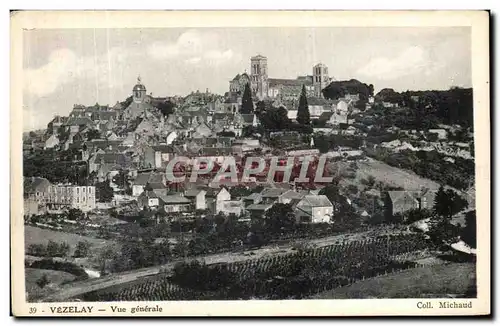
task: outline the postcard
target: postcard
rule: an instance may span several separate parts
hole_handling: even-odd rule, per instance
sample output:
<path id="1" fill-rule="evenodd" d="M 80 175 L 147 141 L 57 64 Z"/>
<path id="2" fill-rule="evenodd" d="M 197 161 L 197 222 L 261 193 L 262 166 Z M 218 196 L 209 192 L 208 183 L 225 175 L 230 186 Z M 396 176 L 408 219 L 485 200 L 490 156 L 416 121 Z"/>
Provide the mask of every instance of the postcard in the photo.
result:
<path id="1" fill-rule="evenodd" d="M 396 316 L 487 315 L 491 314 L 490 273 L 490 156 L 489 13 L 485 11 L 20 11 L 11 13 L 11 290 L 12 314 L 19 317 L 90 316 Z"/>

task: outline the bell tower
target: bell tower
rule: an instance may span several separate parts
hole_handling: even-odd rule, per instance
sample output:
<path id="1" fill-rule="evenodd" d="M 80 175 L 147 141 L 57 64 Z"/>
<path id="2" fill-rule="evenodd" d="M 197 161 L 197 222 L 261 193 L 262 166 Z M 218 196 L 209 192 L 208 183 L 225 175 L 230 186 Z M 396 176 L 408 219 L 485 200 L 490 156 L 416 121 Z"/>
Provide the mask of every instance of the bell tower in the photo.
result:
<path id="1" fill-rule="evenodd" d="M 258 56 L 251 57 L 251 83 L 252 93 L 256 95 L 258 99 L 263 100 L 268 94 L 268 82 L 267 61 L 267 57 L 260 55 L 256 55 Z"/>
<path id="2" fill-rule="evenodd" d="M 146 95 L 146 90 L 145 86 L 141 83 L 141 78 L 139 75 L 137 79 L 137 84 L 134 86 L 133 91 L 133 101 L 136 103 L 143 103 L 145 99 Z"/>

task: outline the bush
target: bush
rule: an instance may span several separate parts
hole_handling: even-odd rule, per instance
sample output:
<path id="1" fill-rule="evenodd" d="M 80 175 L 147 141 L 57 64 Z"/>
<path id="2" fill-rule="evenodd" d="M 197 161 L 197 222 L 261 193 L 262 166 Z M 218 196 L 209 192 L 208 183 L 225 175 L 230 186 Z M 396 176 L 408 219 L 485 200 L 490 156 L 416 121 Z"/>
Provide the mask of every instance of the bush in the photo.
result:
<path id="1" fill-rule="evenodd" d="M 45 245 L 41 244 L 32 244 L 28 246 L 27 253 L 29 255 L 43 257 L 43 256 L 47 256 L 47 250 Z"/>
<path id="2" fill-rule="evenodd" d="M 46 255 L 50 257 L 64 257 L 69 255 L 70 247 L 67 243 L 63 242 L 61 243 L 54 242 L 56 241 L 49 240 L 49 241 L 46 248 Z"/>
<path id="3" fill-rule="evenodd" d="M 43 288 L 50 283 L 46 274 L 43 274 L 36 282 L 37 285 L 41 288 Z"/>
<path id="4" fill-rule="evenodd" d="M 87 241 L 79 241 L 77 244 L 75 252 L 75 257 L 87 257 L 90 253 L 91 244 Z"/>
<path id="5" fill-rule="evenodd" d="M 32 263 L 28 266 L 29 268 L 44 269 L 54 270 L 66 272 L 76 276 L 76 280 L 84 280 L 88 278 L 88 275 L 83 268 L 73 263 L 67 262 L 61 262 L 55 261 L 51 259 L 41 259 L 43 260 L 36 261 Z"/>

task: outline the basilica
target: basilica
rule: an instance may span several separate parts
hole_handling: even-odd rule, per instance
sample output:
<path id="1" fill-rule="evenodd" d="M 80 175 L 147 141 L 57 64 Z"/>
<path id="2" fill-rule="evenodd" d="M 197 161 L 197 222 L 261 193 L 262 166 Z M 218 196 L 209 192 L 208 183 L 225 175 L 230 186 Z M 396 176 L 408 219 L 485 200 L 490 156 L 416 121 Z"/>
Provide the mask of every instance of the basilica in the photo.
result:
<path id="1" fill-rule="evenodd" d="M 252 92 L 253 98 L 258 100 L 271 99 L 279 99 L 283 101 L 296 99 L 299 95 L 304 85 L 308 96 L 319 97 L 323 97 L 322 90 L 332 81 L 328 74 L 328 67 L 320 62 L 313 67 L 312 75 L 299 76 L 295 79 L 288 79 L 268 78 L 268 72 L 267 57 L 263 56 L 259 54 L 250 58 L 250 75 L 246 72 L 237 75 L 230 81 L 229 86 L 228 98 L 235 100 L 242 96 L 246 83 L 250 84 Z"/>

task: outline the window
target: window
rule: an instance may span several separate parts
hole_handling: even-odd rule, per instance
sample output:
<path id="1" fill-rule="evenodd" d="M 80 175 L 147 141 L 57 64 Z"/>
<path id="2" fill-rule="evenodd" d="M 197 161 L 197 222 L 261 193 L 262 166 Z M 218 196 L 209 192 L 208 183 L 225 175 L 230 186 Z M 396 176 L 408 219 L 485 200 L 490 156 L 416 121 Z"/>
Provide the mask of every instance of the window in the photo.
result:
<path id="1" fill-rule="evenodd" d="M 82 188 L 83 193 L 86 193 L 86 188 Z"/>
<path id="2" fill-rule="evenodd" d="M 79 194 L 79 190 L 81 189 L 77 188 L 76 187 L 76 192 L 78 196 Z"/>

